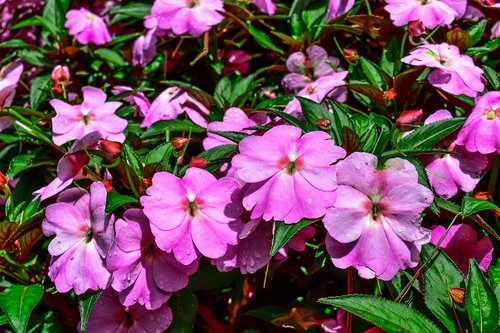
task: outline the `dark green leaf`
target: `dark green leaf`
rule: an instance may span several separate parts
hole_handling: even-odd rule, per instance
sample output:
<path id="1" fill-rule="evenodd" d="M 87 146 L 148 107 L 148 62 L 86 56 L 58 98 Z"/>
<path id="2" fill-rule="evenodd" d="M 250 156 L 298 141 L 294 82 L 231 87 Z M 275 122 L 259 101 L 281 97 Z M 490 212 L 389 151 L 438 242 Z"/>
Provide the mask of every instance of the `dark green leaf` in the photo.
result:
<path id="1" fill-rule="evenodd" d="M 239 276 L 239 272 L 235 270 L 228 272 L 219 272 L 215 266 L 205 266 L 197 271 L 190 279 L 190 282 L 187 288 L 188 289 L 194 292 L 196 291 L 205 290 L 218 289 L 226 286 L 235 280 Z"/>
<path id="2" fill-rule="evenodd" d="M 347 311 L 378 326 L 389 333 L 403 332 L 412 333 L 438 333 L 442 332 L 433 322 L 416 310 L 405 305 L 393 302 L 386 299 L 368 295 L 347 295 L 345 296 L 331 297 L 319 299 L 319 302 L 342 308 Z"/>
<path id="3" fill-rule="evenodd" d="M 35 155 L 17 155 L 11 160 L 7 174 L 7 177 L 11 179 L 22 172 L 26 170 L 40 166 L 47 165 L 53 165 L 54 162 L 48 161 L 37 160 Z"/>
<path id="4" fill-rule="evenodd" d="M 44 316 L 44 320 L 42 329 L 42 333 L 63 333 L 64 331 L 58 321 L 55 312 L 51 311 Z"/>
<path id="5" fill-rule="evenodd" d="M 380 63 L 381 69 L 385 71 L 389 76 L 395 77 L 399 72 L 402 66 L 400 59 L 400 54 L 399 56 L 401 45 L 400 39 L 396 36 L 392 36 L 382 51 Z"/>
<path id="6" fill-rule="evenodd" d="M 469 46 L 473 46 L 479 42 L 484 33 L 487 23 L 488 19 L 484 19 L 479 22 L 467 30 L 467 34 L 469 35 L 471 41 L 471 45 Z"/>
<path id="7" fill-rule="evenodd" d="M 96 50 L 95 49 L 94 53 L 96 56 L 109 63 L 120 66 L 125 66 L 129 63 L 123 58 L 119 52 L 110 49 L 104 48 L 100 48 Z"/>
<path id="8" fill-rule="evenodd" d="M 384 89 L 386 86 L 386 84 L 383 77 L 381 69 L 375 64 L 366 58 L 362 56 L 361 56 L 359 60 L 363 70 L 369 81 L 380 89 Z"/>
<path id="9" fill-rule="evenodd" d="M 139 201 L 135 198 L 129 196 L 123 195 L 120 194 L 114 191 L 111 191 L 107 193 L 106 207 L 106 210 L 105 208 L 106 213 L 111 213 L 117 208 L 123 205 L 129 204 L 132 203 L 138 203 Z"/>
<path id="10" fill-rule="evenodd" d="M 85 332 L 87 325 L 89 317 L 94 306 L 100 296 L 102 292 L 98 292 L 94 294 L 86 298 L 87 299 L 80 300 L 79 304 L 80 320 L 80 327 L 82 332 Z"/>
<path id="11" fill-rule="evenodd" d="M 233 154 L 236 151 L 237 145 L 231 144 L 227 144 L 225 145 L 220 145 L 203 152 L 198 155 L 198 157 L 202 158 L 208 161 L 209 162 L 216 161 L 229 158 L 229 156 Z"/>
<path id="12" fill-rule="evenodd" d="M 483 68 L 484 74 L 488 81 L 495 90 L 500 90 L 500 75 L 497 71 L 492 68 L 487 66 L 483 66 Z"/>
<path id="13" fill-rule="evenodd" d="M 248 96 L 252 93 L 254 81 L 254 75 L 244 76 L 233 74 L 235 75 L 225 76 L 218 82 L 214 92 L 214 98 L 220 108 L 224 108 L 227 106 L 237 106 L 243 104 Z"/>
<path id="14" fill-rule="evenodd" d="M 435 122 L 431 124 L 420 127 L 407 136 L 401 139 L 398 144 L 400 149 L 430 148 L 462 126 L 465 121 L 465 118 L 453 118 Z"/>
<path id="15" fill-rule="evenodd" d="M 497 205 L 488 201 L 483 200 L 472 197 L 467 196 L 463 198 L 461 210 L 462 212 L 462 217 L 465 218 L 469 216 L 485 210 L 495 210 L 500 209 Z"/>
<path id="16" fill-rule="evenodd" d="M 43 12 L 43 18 L 50 22 L 56 27 L 58 28 L 58 30 L 62 29 L 66 21 L 65 15 L 69 8 L 69 0 L 47 0 Z"/>
<path id="17" fill-rule="evenodd" d="M 477 328 L 479 332 L 484 333 L 494 332 L 494 331 L 498 324 L 500 311 L 498 302 L 492 289 L 483 275 L 475 259 L 470 259 L 469 270 L 469 280 L 467 284 L 466 295 L 466 305 L 472 325 Z"/>
<path id="18" fill-rule="evenodd" d="M 31 84 L 30 89 L 30 104 L 31 108 L 36 110 L 47 95 L 48 86 L 51 81 L 51 78 L 49 74 L 44 75 L 40 75 L 34 78 Z"/>
<path id="19" fill-rule="evenodd" d="M 329 120 L 330 122 L 334 122 L 333 115 L 325 107 L 306 98 L 301 97 L 297 96 L 296 98 L 300 103 L 301 109 L 305 119 L 308 123 L 311 128 L 319 129 L 315 121 L 322 118 Z"/>
<path id="20" fill-rule="evenodd" d="M 293 116 L 282 111 L 277 110 L 275 109 L 270 110 L 277 115 L 282 118 L 290 124 L 294 125 L 299 128 L 305 133 L 309 132 L 310 128 L 309 128 L 308 124 L 305 123 L 299 120 Z"/>
<path id="21" fill-rule="evenodd" d="M 270 254 L 270 256 L 274 256 L 282 247 L 286 245 L 289 240 L 298 232 L 302 229 L 311 224 L 317 222 L 317 220 L 304 219 L 299 222 L 294 224 L 286 224 L 281 221 L 275 221 L 275 227 Z"/>
<path id="22" fill-rule="evenodd" d="M 29 44 L 22 40 L 18 39 L 12 39 L 10 40 L 5 41 L 1 43 L 0 44 L 0 48 L 4 47 L 7 48 L 24 48 L 29 46 L 31 44 Z"/>
<path id="23" fill-rule="evenodd" d="M 110 23 L 113 24 L 119 21 L 130 17 L 142 20 L 146 16 L 151 14 L 151 4 L 143 3 L 126 3 L 124 4 L 119 4 L 114 6 L 110 9 L 109 14 L 113 14 L 115 15 Z"/>
<path id="24" fill-rule="evenodd" d="M 468 48 L 465 52 L 468 55 L 474 58 L 476 57 L 480 57 L 486 54 L 494 51 L 500 47 L 500 37 L 498 37 L 494 39 L 487 42 L 481 46 Z"/>
<path id="25" fill-rule="evenodd" d="M 170 307 L 172 308 L 173 316 L 173 321 L 168 331 L 171 332 L 192 332 L 198 306 L 198 301 L 196 295 L 190 291 L 186 290 L 184 291 L 175 293 L 169 301 Z"/>
<path id="26" fill-rule="evenodd" d="M 172 132 L 183 132 L 202 133 L 206 131 L 205 129 L 195 124 L 188 120 L 184 119 L 175 119 L 171 120 L 164 120 L 153 123 L 152 126 L 147 129 L 141 136 L 141 138 L 145 138 L 153 136 L 160 134 L 164 134 L 168 130 Z"/>
<path id="27" fill-rule="evenodd" d="M 127 163 L 138 176 L 142 176 L 142 162 L 141 160 L 136 153 L 128 144 L 124 144 L 123 146 L 123 150 L 122 151 L 125 156 Z"/>
<path id="28" fill-rule="evenodd" d="M 150 164 L 162 162 L 165 158 L 168 158 L 171 154 L 173 149 L 171 144 L 172 143 L 168 142 L 160 145 L 151 150 L 148 154 L 145 159 L 145 164 Z"/>
<path id="29" fill-rule="evenodd" d="M 7 289 L 0 294 L 0 306 L 6 315 L 11 325 L 14 329 L 16 333 L 25 333 L 28 322 L 32 311 L 42 298 L 44 291 L 43 287 L 37 283 L 29 286 L 19 285 L 15 285 Z"/>
<path id="30" fill-rule="evenodd" d="M 259 45 L 264 48 L 267 49 L 272 50 L 285 56 L 286 52 L 281 49 L 277 46 L 274 43 L 268 34 L 254 27 L 251 23 L 247 23 L 246 27 L 248 31 Z"/>
<path id="31" fill-rule="evenodd" d="M 48 66 L 49 64 L 48 60 L 45 57 L 40 51 L 27 49 L 17 49 L 16 52 L 17 56 L 21 58 L 31 64 L 37 66 Z"/>
<path id="32" fill-rule="evenodd" d="M 227 131 L 209 131 L 209 132 L 220 136 L 229 140 L 233 142 L 238 143 L 246 137 L 249 135 L 241 132 Z"/>

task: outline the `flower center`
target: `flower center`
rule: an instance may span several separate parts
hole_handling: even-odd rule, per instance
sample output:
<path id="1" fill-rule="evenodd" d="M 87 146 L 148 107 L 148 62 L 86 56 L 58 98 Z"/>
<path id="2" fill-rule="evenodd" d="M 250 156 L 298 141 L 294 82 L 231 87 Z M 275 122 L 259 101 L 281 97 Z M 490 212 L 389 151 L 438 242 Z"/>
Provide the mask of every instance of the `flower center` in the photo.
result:
<path id="1" fill-rule="evenodd" d="M 86 14 L 87 19 L 91 22 L 95 20 L 95 16 L 89 13 Z"/>
<path id="2" fill-rule="evenodd" d="M 292 175 L 297 171 L 297 168 L 295 162 L 290 162 L 287 166 L 286 170 L 287 174 Z"/>
<path id="3" fill-rule="evenodd" d="M 370 213 L 374 220 L 377 220 L 382 214 L 382 208 L 380 204 L 380 196 L 376 194 L 372 194 L 374 195 L 370 195 L 369 197 L 371 201 L 370 208 Z"/>
<path id="4" fill-rule="evenodd" d="M 186 6 L 189 8 L 194 8 L 199 2 L 199 0 L 186 0 Z"/>
<path id="5" fill-rule="evenodd" d="M 125 326 L 125 327 L 129 328 L 133 326 L 134 322 L 134 319 L 131 314 L 128 307 L 126 307 L 125 310 L 125 317 L 123 323 Z"/>
<path id="6" fill-rule="evenodd" d="M 142 247 L 142 256 L 146 259 L 154 256 L 157 247 L 156 247 L 155 243 L 151 243 Z"/>
<path id="7" fill-rule="evenodd" d="M 487 110 L 485 110 L 484 114 L 486 115 L 486 119 L 490 120 L 494 120 L 495 119 L 499 116 L 500 116 L 500 110 L 497 110 L 497 107 L 492 107 L 491 109 Z"/>
<path id="8" fill-rule="evenodd" d="M 85 234 L 85 242 L 88 243 L 93 239 L 93 233 L 91 229 L 88 229 L 86 233 Z"/>

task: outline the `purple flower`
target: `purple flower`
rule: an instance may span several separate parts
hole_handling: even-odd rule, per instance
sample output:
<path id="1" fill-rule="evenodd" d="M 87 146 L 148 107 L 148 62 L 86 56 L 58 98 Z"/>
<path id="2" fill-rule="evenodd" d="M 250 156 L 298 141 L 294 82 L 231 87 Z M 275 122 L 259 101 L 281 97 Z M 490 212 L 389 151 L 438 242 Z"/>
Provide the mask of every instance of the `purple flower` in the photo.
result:
<path id="1" fill-rule="evenodd" d="M 140 209 L 129 209 L 124 214 L 124 220 L 118 219 L 115 224 L 116 236 L 107 258 L 107 267 L 113 275 L 112 280 L 112 287 L 119 292 L 120 300 L 123 305 L 128 306 L 138 303 L 149 309 L 157 309 L 168 300 L 173 292 L 180 290 L 187 286 L 189 276 L 197 271 L 197 262 L 185 266 L 177 262 L 172 254 L 161 251 L 156 245 L 149 224 L 149 220 Z"/>
<path id="2" fill-rule="evenodd" d="M 341 309 L 338 309 L 336 315 L 336 319 L 328 319 L 324 321 L 321 325 L 321 326 L 324 330 L 325 333 L 347 333 L 348 331 L 346 327 L 344 326 L 343 321 L 343 316 L 345 315 L 345 311 Z"/>
<path id="3" fill-rule="evenodd" d="M 349 11 L 351 10 L 355 3 L 355 0 L 330 0 L 329 2 L 326 19 L 326 22 L 329 22 L 336 18 L 341 16 L 345 14 Z"/>
<path id="4" fill-rule="evenodd" d="M 176 35 L 181 35 L 187 33 L 193 36 L 199 36 L 222 21 L 225 17 L 220 13 L 224 13 L 223 0 L 155 0 L 152 8 L 151 15 L 146 17 L 145 24 L 146 28 L 150 29 L 159 27 L 158 28 L 169 31 Z"/>
<path id="5" fill-rule="evenodd" d="M 52 256 L 48 274 L 59 292 L 67 292 L 72 289 L 79 295 L 90 289 L 92 290 L 105 289 L 108 285 L 111 276 L 105 266 L 104 261 L 113 240 L 113 215 L 106 215 L 105 210 L 107 191 L 102 183 L 96 182 L 91 185 L 90 194 L 85 190 L 80 188 L 74 188 L 64 191 L 58 196 L 57 203 L 50 205 L 46 208 L 46 218 L 42 224 L 42 230 L 46 236 L 56 235 L 49 245 L 48 250 Z"/>
<path id="6" fill-rule="evenodd" d="M 15 62 L 2 67 L 0 74 L 0 107 L 10 106 L 15 95 L 15 91 L 18 83 L 23 72 L 24 68 L 21 62 Z"/>
<path id="7" fill-rule="evenodd" d="M 445 43 L 440 44 L 429 44 L 420 46 L 412 50 L 409 55 L 401 59 L 402 62 L 416 66 L 423 66 L 435 68 L 428 76 L 428 81 L 434 86 L 452 94 L 457 95 L 464 94 L 471 97 L 475 97 L 478 92 L 484 91 L 484 85 L 482 81 L 482 75 L 483 71 L 474 64 L 473 60 L 469 56 L 461 55 L 458 47 Z"/>
<path id="8" fill-rule="evenodd" d="M 483 237 L 479 242 L 477 239 L 477 233 L 468 224 L 459 224 L 451 227 L 440 246 L 440 247 L 457 265 L 465 274 L 468 274 L 469 259 L 474 258 L 478 263 L 481 270 L 486 272 L 493 258 L 493 247 L 491 242 L 488 237 Z M 431 228 L 432 232 L 432 244 L 436 245 L 447 229 L 442 226 L 436 225 Z"/>
<path id="9" fill-rule="evenodd" d="M 262 12 L 272 16 L 273 15 L 275 14 L 276 10 L 276 6 L 273 1 L 274 0 L 251 0 L 259 9 Z"/>
<path id="10" fill-rule="evenodd" d="M 84 8 L 81 8 L 77 10 L 71 10 L 66 13 L 66 20 L 65 27 L 69 29 L 69 34 L 74 37 L 80 43 L 85 45 L 91 42 L 97 45 L 102 45 L 108 43 L 111 39 L 108 29 L 103 19 Z"/>
<path id="11" fill-rule="evenodd" d="M 87 86 L 82 88 L 83 94 L 83 104 L 72 106 L 63 101 L 56 99 L 52 99 L 50 103 L 57 113 L 52 122 L 54 135 L 53 140 L 57 145 L 61 145 L 73 139 L 80 139 L 90 132 L 97 131 L 102 135 L 102 138 L 122 143 L 126 140 L 123 131 L 127 125 L 127 121 L 115 115 L 115 111 L 123 104 L 119 102 L 106 102 L 107 95 L 101 90 L 94 87 Z"/>
<path id="12" fill-rule="evenodd" d="M 178 87 L 170 87 L 163 91 L 152 103 L 140 127 L 149 127 L 154 123 L 161 120 L 167 120 L 176 119 L 181 114 L 185 112 L 194 123 L 202 127 L 207 127 L 207 122 L 204 117 L 204 116 L 209 114 L 209 110 L 202 104 L 190 96 L 185 91 Z"/>
<path id="13" fill-rule="evenodd" d="M 143 92 L 137 91 L 133 91 L 132 87 L 124 86 L 114 86 L 112 89 L 112 94 L 117 95 L 122 94 L 126 94 L 126 97 L 123 98 L 123 100 L 129 103 L 137 106 L 139 112 L 142 116 L 146 115 L 150 107 L 150 103 L 146 96 L 145 96 Z"/>
<path id="14" fill-rule="evenodd" d="M 471 114 L 470 114 L 461 130 L 459 131 L 456 143 L 464 146 L 470 152 L 478 152 L 482 154 L 487 154 L 495 152 L 500 152 L 500 91 L 492 91 L 476 99 L 476 104 Z"/>
<path id="15" fill-rule="evenodd" d="M 197 259 L 199 252 L 207 257 L 215 259 L 223 256 L 227 249 L 228 244 L 236 245 L 238 234 L 240 230 L 240 221 L 236 222 L 242 211 L 240 199 L 240 183 L 234 179 L 225 177 L 218 180 L 207 171 L 197 168 L 189 168 L 182 179 L 166 172 L 157 172 L 152 179 L 152 186 L 147 189 L 147 196 L 141 197 L 141 202 L 144 207 L 144 214 L 151 220 L 151 228 L 158 246 L 162 250 L 174 253 L 176 260 L 185 265 L 190 264 Z"/>
<path id="16" fill-rule="evenodd" d="M 218 121 L 209 123 L 207 129 L 209 131 L 235 131 L 250 134 L 256 131 L 250 130 L 242 130 L 245 128 L 255 126 L 263 125 L 270 122 L 270 118 L 263 112 L 256 112 L 249 117 L 244 111 L 235 107 L 227 109 L 224 115 L 223 121 Z M 229 144 L 233 144 L 235 143 L 216 134 L 208 132 L 207 137 L 203 141 L 203 147 L 207 150 L 220 145 Z"/>
<path id="17" fill-rule="evenodd" d="M 157 39 L 155 35 L 155 29 L 150 29 L 147 34 L 139 37 L 135 40 L 133 48 L 132 64 L 135 66 L 139 65 L 142 67 L 144 67 L 153 60 L 156 54 L 157 50 L 156 43 L 157 43 Z"/>
<path id="18" fill-rule="evenodd" d="M 337 167 L 330 165 L 345 156 L 345 151 L 336 145 L 327 133 L 318 131 L 308 133 L 301 136 L 301 130 L 293 126 L 283 125 L 275 127 L 268 131 L 262 136 L 248 136 L 239 143 L 239 154 L 232 159 L 232 166 L 236 169 L 235 177 L 246 183 L 243 202 L 244 207 L 249 211 L 253 209 L 251 216 L 252 220 L 262 216 L 264 220 L 283 220 L 287 223 L 295 223 L 304 218 L 319 218 L 325 213 L 327 207 L 331 206 L 335 202 L 337 185 L 335 175 Z"/>
<path id="19" fill-rule="evenodd" d="M 155 310 L 148 310 L 144 307 L 137 304 L 129 307 L 121 305 L 117 293 L 110 288 L 102 293 L 97 300 L 90 314 L 87 327 L 85 333 L 152 333 L 163 332 L 169 327 L 172 322 L 172 312 L 170 308 L 164 305 Z M 80 325 L 79 330 L 81 333 Z"/>
<path id="20" fill-rule="evenodd" d="M 390 14 L 391 19 L 396 26 L 402 26 L 407 24 L 412 21 L 421 21 L 426 28 L 433 29 L 439 25 L 449 25 L 456 19 L 461 17 L 465 14 L 467 6 L 467 0 L 431 0 L 433 1 L 419 0 L 412 1 L 404 0 L 386 0 L 387 5 L 384 7 Z"/>
<path id="21" fill-rule="evenodd" d="M 395 158 L 387 160 L 383 169 L 377 170 L 377 157 L 371 154 L 355 152 L 346 158 L 338 167 L 337 178 L 339 186 L 337 190 L 337 200 L 334 206 L 328 209 L 323 220 L 329 235 L 326 239 L 326 245 L 334 266 L 344 269 L 350 266 L 355 267 L 362 278 L 392 279 L 399 270 L 408 267 L 414 267 L 418 264 L 421 245 L 430 241 L 430 231 L 420 226 L 421 214 L 433 202 L 433 195 L 431 191 L 418 183 L 418 175 L 414 166 L 406 160 Z"/>

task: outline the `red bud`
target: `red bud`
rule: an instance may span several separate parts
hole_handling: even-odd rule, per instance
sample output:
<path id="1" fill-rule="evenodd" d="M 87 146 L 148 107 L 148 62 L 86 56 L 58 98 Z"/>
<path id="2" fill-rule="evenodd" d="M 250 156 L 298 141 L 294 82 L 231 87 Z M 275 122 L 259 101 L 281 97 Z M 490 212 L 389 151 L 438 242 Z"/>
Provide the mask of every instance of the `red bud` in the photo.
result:
<path id="1" fill-rule="evenodd" d="M 8 179 L 5 174 L 0 171 L 0 188 L 2 188 L 6 185 L 8 185 Z"/>
<path id="2" fill-rule="evenodd" d="M 348 60 L 354 62 L 358 60 L 359 59 L 359 55 L 357 50 L 355 49 L 345 48 L 343 49 L 344 55 L 344 57 Z"/>
<path id="3" fill-rule="evenodd" d="M 396 121 L 396 124 L 398 128 L 402 131 L 408 131 L 414 129 L 415 125 L 419 124 L 422 118 L 423 114 L 423 110 L 421 109 L 419 110 L 413 110 L 403 111 L 400 116 Z"/>
<path id="4" fill-rule="evenodd" d="M 188 142 L 189 140 L 188 138 L 178 137 L 172 139 L 172 145 L 175 151 L 178 152 L 182 151 Z"/>
<path id="5" fill-rule="evenodd" d="M 449 294 L 451 297 L 454 303 L 461 306 L 465 305 L 465 289 L 463 288 L 450 288 L 449 290 Z"/>
<path id="6" fill-rule="evenodd" d="M 202 158 L 196 157 L 192 157 L 190 162 L 189 167 L 196 167 L 204 169 L 206 168 L 208 164 L 206 160 Z"/>
<path id="7" fill-rule="evenodd" d="M 104 139 L 100 141 L 100 143 L 102 150 L 108 154 L 113 157 L 117 157 L 120 155 L 122 148 L 123 145 L 121 143 L 108 140 Z"/>
<path id="8" fill-rule="evenodd" d="M 412 21 L 408 26 L 408 31 L 410 36 L 417 37 L 421 35 L 427 31 L 421 21 L 417 20 L 419 21 Z"/>
<path id="9" fill-rule="evenodd" d="M 383 98 L 391 101 L 395 100 L 397 95 L 394 89 L 392 88 L 389 90 L 384 92 L 383 94 Z"/>
<path id="10" fill-rule="evenodd" d="M 319 128 L 323 130 L 329 130 L 331 127 L 331 121 L 327 119 L 323 118 L 321 118 L 316 120 L 316 123 Z"/>
<path id="11" fill-rule="evenodd" d="M 489 201 L 490 197 L 490 193 L 487 191 L 478 191 L 474 193 L 474 198 L 481 200 L 488 201 Z"/>

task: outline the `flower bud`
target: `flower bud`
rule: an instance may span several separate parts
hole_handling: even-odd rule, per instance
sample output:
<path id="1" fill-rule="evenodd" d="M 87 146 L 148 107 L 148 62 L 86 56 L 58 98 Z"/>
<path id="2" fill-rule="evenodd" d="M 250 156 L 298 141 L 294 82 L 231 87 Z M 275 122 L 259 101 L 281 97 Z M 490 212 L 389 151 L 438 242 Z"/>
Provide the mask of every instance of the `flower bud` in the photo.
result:
<path id="1" fill-rule="evenodd" d="M 122 148 L 123 145 L 121 143 L 107 140 L 103 138 L 100 142 L 100 143 L 102 150 L 111 156 L 116 158 L 120 155 Z"/>
<path id="2" fill-rule="evenodd" d="M 469 48 L 472 44 L 470 36 L 468 32 L 463 30 L 458 27 L 453 28 L 455 29 L 450 30 L 446 33 L 446 37 L 445 39 L 448 44 L 455 45 L 459 48 L 463 50 Z"/>
<path id="3" fill-rule="evenodd" d="M 190 162 L 189 167 L 196 167 L 204 169 L 207 167 L 208 163 L 205 159 L 197 157 L 192 157 Z"/>
<path id="4" fill-rule="evenodd" d="M 357 50 L 355 49 L 345 48 L 343 49 L 344 55 L 344 57 L 349 61 L 354 62 L 358 60 L 359 59 L 359 55 Z"/>
<path id="5" fill-rule="evenodd" d="M 51 78 L 54 83 L 64 83 L 70 81 L 71 77 L 69 70 L 70 69 L 66 66 L 56 65 L 58 66 L 55 66 L 51 74 Z"/>
<path id="6" fill-rule="evenodd" d="M 173 147 L 176 152 L 180 152 L 184 149 L 187 144 L 189 140 L 188 138 L 178 137 L 171 139 L 172 145 Z"/>
<path id="7" fill-rule="evenodd" d="M 319 118 L 321 119 L 317 119 L 316 122 L 317 126 L 322 130 L 329 130 L 331 127 L 331 121 L 327 119 L 323 118 Z"/>
<path id="8" fill-rule="evenodd" d="M 490 192 L 486 191 L 478 191 L 474 193 L 474 198 L 481 200 L 488 201 L 489 201 L 490 197 Z"/>
<path id="9" fill-rule="evenodd" d="M 426 32 L 426 30 L 423 24 L 420 20 L 416 20 L 418 21 L 413 21 L 409 23 L 408 28 L 408 32 L 410 36 L 417 37 L 421 35 Z"/>
<path id="10" fill-rule="evenodd" d="M 0 188 L 3 188 L 6 184 L 8 187 L 8 179 L 4 173 L 0 171 Z"/>
<path id="11" fill-rule="evenodd" d="M 449 290 L 449 294 L 451 297 L 454 303 L 458 305 L 463 306 L 465 305 L 465 289 L 463 288 L 450 288 Z"/>
<path id="12" fill-rule="evenodd" d="M 383 98 L 387 100 L 393 101 L 395 100 L 397 95 L 394 89 L 395 88 L 391 88 L 390 90 L 383 92 Z"/>
<path id="13" fill-rule="evenodd" d="M 399 130 L 404 131 L 409 131 L 414 129 L 415 125 L 419 124 L 422 118 L 423 114 L 423 110 L 421 109 L 419 110 L 413 110 L 403 111 L 400 116 L 396 121 L 396 124 Z"/>
<path id="14" fill-rule="evenodd" d="M 149 188 L 152 184 L 152 178 L 149 178 L 145 177 L 142 179 L 142 183 L 144 188 L 145 189 Z"/>

